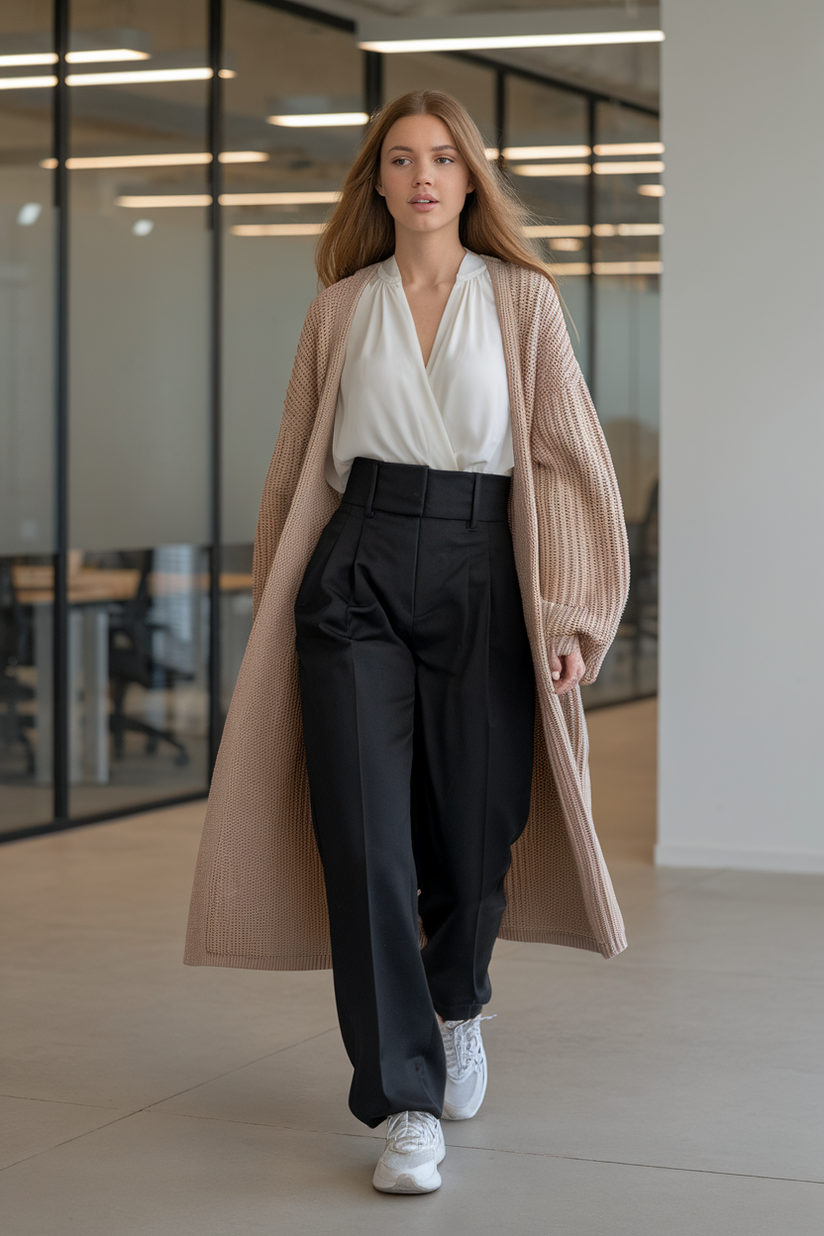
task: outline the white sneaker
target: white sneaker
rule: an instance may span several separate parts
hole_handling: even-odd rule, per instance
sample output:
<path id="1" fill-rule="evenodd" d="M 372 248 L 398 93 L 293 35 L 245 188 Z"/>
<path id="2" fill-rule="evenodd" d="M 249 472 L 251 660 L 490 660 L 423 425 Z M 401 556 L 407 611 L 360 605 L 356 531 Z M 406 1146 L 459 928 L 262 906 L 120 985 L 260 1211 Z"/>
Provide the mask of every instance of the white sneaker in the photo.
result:
<path id="1" fill-rule="evenodd" d="M 444 1103 L 443 1118 L 453 1120 L 469 1119 L 475 1115 L 480 1107 L 486 1092 L 488 1075 L 486 1054 L 482 1043 L 480 1022 L 492 1018 L 479 1016 L 463 1021 L 446 1021 L 440 1024 L 447 1062 L 447 1077 Z"/>
<path id="2" fill-rule="evenodd" d="M 437 1168 L 445 1156 L 445 1145 L 440 1121 L 430 1113 L 408 1111 L 390 1115 L 388 1119 L 386 1146 L 378 1162 L 373 1177 L 373 1186 L 379 1191 L 410 1194 L 431 1192 L 439 1188 L 442 1182 Z"/>

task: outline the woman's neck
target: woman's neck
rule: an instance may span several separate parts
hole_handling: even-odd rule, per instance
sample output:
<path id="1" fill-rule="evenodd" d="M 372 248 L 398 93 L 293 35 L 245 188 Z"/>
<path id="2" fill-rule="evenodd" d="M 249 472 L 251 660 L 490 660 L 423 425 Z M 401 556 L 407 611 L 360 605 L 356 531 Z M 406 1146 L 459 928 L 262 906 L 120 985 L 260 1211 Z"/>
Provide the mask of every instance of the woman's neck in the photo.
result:
<path id="1" fill-rule="evenodd" d="M 412 233 L 404 229 L 396 229 L 395 258 L 404 286 L 431 287 L 446 283 L 453 284 L 466 252 L 456 231 L 443 235 L 439 232 L 427 234 Z"/>

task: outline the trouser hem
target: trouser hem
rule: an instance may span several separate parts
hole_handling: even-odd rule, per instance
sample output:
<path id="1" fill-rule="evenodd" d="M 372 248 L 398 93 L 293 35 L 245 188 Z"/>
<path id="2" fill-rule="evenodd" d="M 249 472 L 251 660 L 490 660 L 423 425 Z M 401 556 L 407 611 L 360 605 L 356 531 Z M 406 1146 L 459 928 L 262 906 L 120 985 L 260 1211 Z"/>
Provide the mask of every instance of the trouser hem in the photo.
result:
<path id="1" fill-rule="evenodd" d="M 448 1008 L 441 1008 L 439 1007 L 435 1010 L 443 1021 L 463 1021 L 472 1019 L 479 1015 L 482 1011 L 484 1006 L 481 1004 L 470 1004 L 468 1005 L 452 1006 Z"/>

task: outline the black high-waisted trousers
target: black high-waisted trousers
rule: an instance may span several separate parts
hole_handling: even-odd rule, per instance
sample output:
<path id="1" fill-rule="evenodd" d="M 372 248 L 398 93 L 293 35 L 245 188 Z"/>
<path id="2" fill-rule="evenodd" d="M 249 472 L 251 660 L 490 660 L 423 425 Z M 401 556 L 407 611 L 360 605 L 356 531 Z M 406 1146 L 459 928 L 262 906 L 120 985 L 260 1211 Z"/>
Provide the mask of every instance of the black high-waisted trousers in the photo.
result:
<path id="1" fill-rule="evenodd" d="M 503 885 L 512 846 L 528 820 L 533 759 L 535 684 L 507 517 L 508 476 L 445 471 L 357 458 L 341 504 L 325 528 L 305 573 L 295 606 L 303 722 L 313 820 L 325 877 L 330 921 L 336 998 L 343 1040 L 354 1069 L 349 1105 L 356 1117 L 373 1128 L 391 1113 L 415 1109 L 441 1116 L 445 1083 L 445 1059 L 435 1011 L 445 1019 L 473 1018 L 490 998 L 489 962 L 505 904 Z M 419 914 L 428 942 L 420 949 Z"/>

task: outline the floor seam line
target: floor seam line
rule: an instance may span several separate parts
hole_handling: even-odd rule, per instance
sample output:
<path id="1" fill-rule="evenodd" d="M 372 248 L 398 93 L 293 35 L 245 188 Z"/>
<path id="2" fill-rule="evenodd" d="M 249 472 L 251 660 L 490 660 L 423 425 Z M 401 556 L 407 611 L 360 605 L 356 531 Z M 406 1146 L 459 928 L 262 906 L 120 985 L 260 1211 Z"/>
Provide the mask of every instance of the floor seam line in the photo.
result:
<path id="1" fill-rule="evenodd" d="M 674 1171 L 705 1175 L 715 1175 L 735 1178 L 771 1180 L 789 1183 L 806 1183 L 824 1186 L 824 1180 L 788 1177 L 758 1173 L 731 1172 L 718 1169 L 700 1168 L 663 1164 L 654 1164 L 566 1155 L 549 1152 L 519 1150 L 490 1146 L 474 1146 L 447 1142 L 447 1149 L 475 1151 L 544 1158 L 566 1161 L 621 1166 L 646 1170 Z M 159 1111 L 152 1113 L 188 1119 L 245 1125 L 252 1127 L 314 1135 L 339 1137 L 355 1137 L 367 1140 L 382 1140 L 382 1134 L 350 1132 L 329 1129 L 307 1128 L 293 1125 L 273 1124 L 221 1116 L 198 1115 L 191 1113 Z"/>
<path id="2" fill-rule="evenodd" d="M 121 1108 L 113 1108 L 103 1105 L 70 1100 L 46 1098 L 35 1096 L 12 1094 L 5 1092 L 0 1092 L 0 1098 L 9 1098 L 15 1100 L 26 1102 L 32 1102 L 53 1103 L 70 1106 L 74 1106 L 88 1108 L 95 1110 L 103 1111 L 124 1110 Z"/>
<path id="3" fill-rule="evenodd" d="M 286 1045 L 262 1056 L 249 1060 L 222 1073 L 210 1077 L 163 1098 L 155 1100 L 134 1110 L 145 1111 L 151 1110 L 159 1104 L 170 1101 L 175 1098 L 229 1076 L 243 1069 L 271 1058 L 279 1054 L 317 1039 L 333 1032 L 338 1026 L 333 1026 L 308 1037 Z"/>
<path id="4" fill-rule="evenodd" d="M 111 1120 L 97 1127 L 64 1139 L 50 1146 L 7 1164 L 2 1167 L 0 1171 L 5 1171 L 55 1150 L 61 1147 L 91 1135 L 120 1122 L 129 1119 L 139 1112 L 131 1111 L 122 1114 Z"/>

